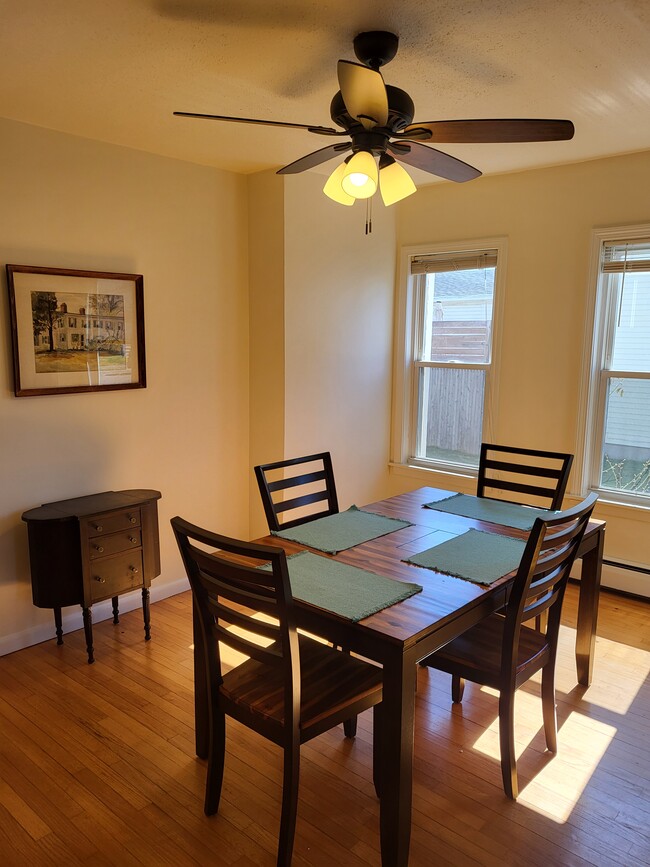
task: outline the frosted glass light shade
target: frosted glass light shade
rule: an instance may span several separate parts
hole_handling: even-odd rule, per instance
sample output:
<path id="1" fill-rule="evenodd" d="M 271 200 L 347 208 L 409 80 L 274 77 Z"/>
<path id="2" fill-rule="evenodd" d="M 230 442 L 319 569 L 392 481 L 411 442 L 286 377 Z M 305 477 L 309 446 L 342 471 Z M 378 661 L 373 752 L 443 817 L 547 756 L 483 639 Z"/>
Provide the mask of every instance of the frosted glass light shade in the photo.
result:
<path id="1" fill-rule="evenodd" d="M 406 170 L 396 162 L 393 159 L 389 164 L 381 167 L 379 174 L 379 183 L 381 195 L 385 206 L 389 206 L 403 199 L 416 192 L 416 187 L 412 179 Z"/>
<path id="2" fill-rule="evenodd" d="M 323 192 L 334 201 L 343 205 L 350 206 L 354 204 L 355 198 L 347 194 L 342 188 L 341 183 L 344 175 L 347 169 L 347 165 L 344 161 L 332 172 L 323 188 Z"/>
<path id="3" fill-rule="evenodd" d="M 344 164 L 345 168 L 341 183 L 344 192 L 355 199 L 363 199 L 371 197 L 376 191 L 378 183 L 378 171 L 374 156 L 369 151 L 357 151 L 348 162 Z"/>

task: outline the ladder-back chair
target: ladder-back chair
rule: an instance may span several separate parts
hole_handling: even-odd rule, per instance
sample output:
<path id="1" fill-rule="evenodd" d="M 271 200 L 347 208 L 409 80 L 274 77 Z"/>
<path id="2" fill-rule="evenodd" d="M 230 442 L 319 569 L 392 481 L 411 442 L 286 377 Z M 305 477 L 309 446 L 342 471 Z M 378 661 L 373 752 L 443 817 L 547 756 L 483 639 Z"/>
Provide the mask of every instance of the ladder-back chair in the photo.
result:
<path id="1" fill-rule="evenodd" d="M 269 528 L 272 532 L 290 528 L 324 516 L 338 513 L 339 509 L 331 457 L 329 451 L 312 455 L 263 464 L 254 468 Z M 311 507 L 318 503 L 316 508 L 310 508 L 308 512 L 304 511 L 306 507 Z M 285 499 L 285 492 L 289 492 L 291 496 Z"/>
<path id="2" fill-rule="evenodd" d="M 527 543 L 505 609 L 492 614 L 422 661 L 424 665 L 452 674 L 452 699 L 456 704 L 462 701 L 465 679 L 499 690 L 499 730 L 503 787 L 509 798 L 516 799 L 518 791 L 514 735 L 514 700 L 516 690 L 538 671 L 542 671 L 541 689 L 545 737 L 548 749 L 557 752 L 557 730 L 554 681 L 557 646 L 562 602 L 570 571 L 597 498 L 593 492 L 580 504 L 548 520 L 536 519 Z M 534 629 L 524 623 L 533 619 L 545 621 L 545 629 Z"/>
<path id="3" fill-rule="evenodd" d="M 509 501 L 537 506 L 557 511 L 562 508 L 562 503 L 573 459 L 571 454 L 482 443 L 480 452 L 477 491 L 477 497 L 491 497 L 489 492 L 504 491 L 509 494 Z M 525 498 L 518 497 L 513 500 L 511 494 L 525 494 Z"/>
<path id="4" fill-rule="evenodd" d="M 204 810 L 207 816 L 218 811 L 223 777 L 225 745 L 225 719 L 228 715 L 282 747 L 284 754 L 283 791 L 277 865 L 291 864 L 298 796 L 300 745 L 369 708 L 375 708 L 375 733 L 379 727 L 379 712 L 382 695 L 382 669 L 298 633 L 285 552 L 280 548 L 244 542 L 214 534 L 175 517 L 171 522 L 192 589 L 193 601 L 200 625 L 202 647 L 196 649 L 204 654 L 207 677 L 209 739 L 208 764 Z M 223 663 L 220 642 L 250 658 L 230 671 Z M 261 560 L 270 562 L 270 570 L 254 568 Z M 374 746 L 374 768 L 378 768 L 377 750 Z M 378 790 L 379 780 L 376 770 L 372 775 Z"/>

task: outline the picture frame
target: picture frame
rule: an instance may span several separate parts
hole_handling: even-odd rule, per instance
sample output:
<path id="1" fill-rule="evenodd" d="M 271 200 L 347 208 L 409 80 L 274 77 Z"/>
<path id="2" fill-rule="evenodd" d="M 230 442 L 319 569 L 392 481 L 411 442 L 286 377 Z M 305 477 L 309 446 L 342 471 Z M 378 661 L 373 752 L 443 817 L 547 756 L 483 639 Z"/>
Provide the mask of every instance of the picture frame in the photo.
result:
<path id="1" fill-rule="evenodd" d="M 14 391 L 16 397 L 119 390 L 146 387 L 143 275 L 6 264 L 13 351 Z"/>

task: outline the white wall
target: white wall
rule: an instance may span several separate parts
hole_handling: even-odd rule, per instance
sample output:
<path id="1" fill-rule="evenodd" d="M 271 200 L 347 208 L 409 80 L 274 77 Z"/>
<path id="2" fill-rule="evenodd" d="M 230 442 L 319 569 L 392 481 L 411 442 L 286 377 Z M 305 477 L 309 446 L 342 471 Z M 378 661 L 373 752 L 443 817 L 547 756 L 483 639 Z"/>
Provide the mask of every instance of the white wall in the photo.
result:
<path id="1" fill-rule="evenodd" d="M 348 208 L 332 202 L 321 193 L 325 177 L 308 173 L 286 178 L 285 189 L 285 454 L 293 456 L 328 450 L 332 452 L 340 508 L 367 503 L 387 494 L 392 370 L 392 342 L 395 266 L 395 210 L 375 202 L 372 234 L 365 235 L 365 206 L 362 202 Z"/>
<path id="2" fill-rule="evenodd" d="M 442 184 L 422 189 L 398 206 L 398 245 L 404 246 L 502 236 L 508 237 L 508 263 L 501 351 L 501 372 L 495 428 L 495 442 L 577 453 L 579 448 L 582 359 L 588 348 L 584 333 L 588 303 L 588 277 L 591 235 L 593 228 L 650 223 L 650 151 L 630 155 L 539 170 L 482 178 L 464 185 Z M 599 503 L 595 515 L 607 520 L 606 558 L 650 566 L 650 510 Z M 615 587 L 650 595 L 649 578 L 631 573 L 605 576 Z M 436 477 L 411 471 L 409 475 L 392 474 L 391 489 L 395 492 L 422 484 L 436 484 Z M 578 473 L 573 472 L 569 491 L 579 495 Z M 473 481 L 461 480 L 461 491 L 474 486 Z"/>
<path id="3" fill-rule="evenodd" d="M 145 487 L 161 490 L 163 497 L 159 504 L 162 574 L 151 586 L 154 599 L 186 586 L 168 521 L 175 513 L 231 534 L 248 534 L 248 490 L 240 484 L 248 470 L 248 333 L 246 179 L 235 175 L 3 120 L 0 126 L 0 262 L 144 274 L 147 386 L 146 390 L 15 398 L 13 393 L 8 305 L 4 288 L 0 307 L 4 348 L 0 387 L 0 654 L 53 635 L 52 613 L 32 606 L 26 529 L 21 512 L 45 502 L 106 490 Z M 80 610 L 66 609 L 63 623 L 69 630 L 81 626 Z M 122 608 L 139 604 L 138 593 L 123 598 Z M 102 606 L 95 606 L 95 620 L 102 615 Z"/>

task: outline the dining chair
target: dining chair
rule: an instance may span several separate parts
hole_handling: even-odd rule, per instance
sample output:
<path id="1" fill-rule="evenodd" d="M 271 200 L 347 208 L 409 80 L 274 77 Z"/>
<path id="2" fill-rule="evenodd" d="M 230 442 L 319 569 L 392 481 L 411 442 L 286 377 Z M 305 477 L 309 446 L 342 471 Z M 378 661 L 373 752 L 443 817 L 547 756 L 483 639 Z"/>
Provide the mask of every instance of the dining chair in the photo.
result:
<path id="1" fill-rule="evenodd" d="M 259 465 L 254 468 L 268 524 L 270 531 L 277 531 L 296 526 L 318 518 L 337 513 L 339 509 L 331 457 L 329 451 L 316 454 Z M 304 508 L 318 503 L 321 508 L 305 513 Z M 286 490 L 294 494 L 288 499 L 284 499 Z M 286 516 L 287 512 L 293 512 L 294 516 Z"/>
<path id="2" fill-rule="evenodd" d="M 573 459 L 571 454 L 505 446 L 482 442 L 480 452 L 477 489 L 477 497 L 490 497 L 489 491 L 503 491 L 526 495 L 526 498 L 517 497 L 516 502 L 550 509 L 556 511 L 561 508 Z"/>
<path id="3" fill-rule="evenodd" d="M 562 601 L 570 571 L 597 498 L 593 492 L 582 503 L 547 520 L 537 518 L 529 537 L 505 609 L 490 615 L 423 660 L 421 664 L 452 674 L 452 697 L 454 704 L 462 701 L 465 679 L 499 691 L 499 733 L 503 786 L 507 796 L 516 800 L 518 791 L 514 736 L 514 700 L 516 690 L 540 669 L 544 733 L 549 751 L 557 752 L 557 728 L 554 677 Z M 524 625 L 544 612 L 548 614 L 543 628 L 539 629 Z"/>
<path id="4" fill-rule="evenodd" d="M 283 789 L 277 865 L 290 865 L 295 831 L 299 779 L 300 745 L 372 706 L 374 710 L 373 778 L 377 792 L 379 788 L 377 748 L 382 694 L 382 669 L 298 633 L 285 552 L 280 548 L 239 541 L 209 532 L 175 516 L 171 522 L 191 586 L 195 613 L 199 619 L 207 679 L 209 742 L 204 813 L 210 815 L 218 811 L 223 778 L 225 746 L 225 719 L 228 715 L 281 747 L 284 754 Z M 230 670 L 224 665 L 220 643 L 250 658 Z M 269 569 L 255 568 L 250 559 L 270 562 Z"/>

